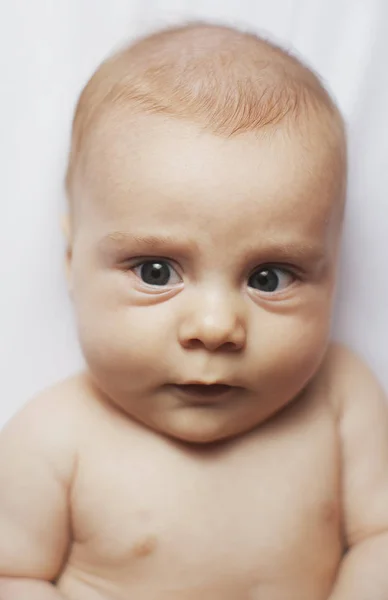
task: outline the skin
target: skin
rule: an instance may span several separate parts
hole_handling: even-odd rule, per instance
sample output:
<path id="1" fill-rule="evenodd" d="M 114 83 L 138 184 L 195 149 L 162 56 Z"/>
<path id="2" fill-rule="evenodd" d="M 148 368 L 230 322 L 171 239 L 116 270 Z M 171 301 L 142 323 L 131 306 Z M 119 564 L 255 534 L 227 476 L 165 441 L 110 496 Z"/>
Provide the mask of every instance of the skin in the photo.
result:
<path id="1" fill-rule="evenodd" d="M 87 370 L 40 395 L 7 425 L 0 439 L 0 591 L 4 598 L 91 600 L 198 600 L 328 600 L 386 600 L 388 588 L 384 558 L 388 520 L 388 421 L 382 391 L 367 368 L 352 353 L 328 342 L 340 236 L 338 181 L 326 175 L 333 158 L 323 142 L 313 147 L 319 124 L 310 124 L 312 134 L 303 140 L 289 129 L 222 139 L 186 123 L 154 117 L 119 116 L 95 131 L 78 185 L 78 201 L 69 235 L 68 278 Z M 170 279 L 163 285 L 151 285 L 142 279 L 141 260 L 170 261 Z M 225 394 L 178 387 L 188 383 L 235 386 Z M 269 271 L 278 288 L 269 292 L 258 284 L 257 272 Z"/>
<path id="2" fill-rule="evenodd" d="M 299 394 L 316 370 L 327 346 L 337 259 L 339 225 L 333 208 L 335 184 L 329 180 L 317 196 L 316 172 L 326 172 L 330 157 L 327 150 L 309 155 L 304 140 L 275 131 L 272 141 L 254 134 L 226 140 L 201 131 L 194 125 L 155 117 L 127 118 L 126 128 L 121 119 L 119 132 L 109 120 L 87 157 L 72 246 L 70 277 L 79 334 L 90 371 L 109 398 L 128 414 L 155 430 L 189 442 L 210 442 L 243 433 L 262 422 Z M 182 400 L 169 384 L 183 384 L 195 381 L 207 384 L 222 383 L 238 387 L 220 407 L 217 402 L 202 409 Z M 157 287 L 144 284 L 133 267 L 143 258 L 165 257 L 175 271 L 167 285 Z M 279 265 L 282 285 L 276 293 L 268 294 L 247 285 L 248 278 L 261 266 L 271 264 Z"/>

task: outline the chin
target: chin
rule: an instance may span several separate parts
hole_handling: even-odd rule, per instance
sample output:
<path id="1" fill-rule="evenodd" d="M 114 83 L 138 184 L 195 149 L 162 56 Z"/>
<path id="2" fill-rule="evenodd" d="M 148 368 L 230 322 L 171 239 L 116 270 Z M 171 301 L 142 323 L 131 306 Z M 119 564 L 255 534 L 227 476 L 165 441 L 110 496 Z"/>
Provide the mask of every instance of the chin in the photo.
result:
<path id="1" fill-rule="evenodd" d="M 176 422 L 165 424 L 163 428 L 159 428 L 160 432 L 169 437 L 191 445 L 208 445 L 232 439 L 237 437 L 245 433 L 254 428 L 257 424 L 253 424 L 249 427 L 242 426 L 239 428 L 235 426 L 232 429 L 229 422 L 227 426 L 220 423 L 209 422 L 209 419 L 202 422 L 190 422 L 178 423 Z"/>
<path id="2" fill-rule="evenodd" d="M 224 441 L 236 436 L 238 434 L 210 434 L 212 433 L 205 434 L 202 432 L 177 432 L 165 432 L 166 435 L 178 441 L 195 446 L 195 445 L 200 446 L 210 445 L 211 444 Z"/>

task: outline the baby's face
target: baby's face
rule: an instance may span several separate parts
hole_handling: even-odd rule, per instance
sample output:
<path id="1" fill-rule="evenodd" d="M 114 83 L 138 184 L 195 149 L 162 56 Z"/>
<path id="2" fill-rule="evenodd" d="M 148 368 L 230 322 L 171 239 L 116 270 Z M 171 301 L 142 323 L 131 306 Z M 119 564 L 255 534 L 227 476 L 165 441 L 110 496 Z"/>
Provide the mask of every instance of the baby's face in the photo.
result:
<path id="1" fill-rule="evenodd" d="M 269 138 L 251 133 L 225 139 L 201 131 L 194 125 L 155 116 L 127 117 L 110 121 L 96 133 L 86 159 L 86 172 L 80 185 L 70 273 L 76 316 L 83 350 L 94 379 L 113 402 L 131 416 L 162 433 L 190 442 L 208 442 L 243 433 L 268 418 L 300 393 L 317 370 L 326 347 L 329 330 L 339 234 L 337 183 L 327 176 L 332 158 L 323 146 L 313 149 L 290 131 L 275 131 Z"/>

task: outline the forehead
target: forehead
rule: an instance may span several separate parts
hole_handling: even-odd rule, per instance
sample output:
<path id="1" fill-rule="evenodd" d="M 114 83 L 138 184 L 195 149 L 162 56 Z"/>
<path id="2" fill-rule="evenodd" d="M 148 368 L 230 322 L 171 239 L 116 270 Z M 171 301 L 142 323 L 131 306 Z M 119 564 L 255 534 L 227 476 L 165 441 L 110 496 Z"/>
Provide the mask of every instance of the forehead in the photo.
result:
<path id="1" fill-rule="evenodd" d="M 235 231 L 259 226 L 270 235 L 290 227 L 309 230 L 311 235 L 317 235 L 329 222 L 338 199 L 338 176 L 333 168 L 332 152 L 319 138 L 318 130 L 308 132 L 303 136 L 294 131 L 280 129 L 269 132 L 249 133 L 229 138 L 223 138 L 201 130 L 197 125 L 157 116 L 116 114 L 109 116 L 97 129 L 90 140 L 84 162 L 83 187 L 88 221 L 115 227 L 119 222 L 132 228 L 137 224 L 175 227 L 183 229 L 195 221 L 205 227 L 216 220 L 219 229 L 232 223 Z"/>

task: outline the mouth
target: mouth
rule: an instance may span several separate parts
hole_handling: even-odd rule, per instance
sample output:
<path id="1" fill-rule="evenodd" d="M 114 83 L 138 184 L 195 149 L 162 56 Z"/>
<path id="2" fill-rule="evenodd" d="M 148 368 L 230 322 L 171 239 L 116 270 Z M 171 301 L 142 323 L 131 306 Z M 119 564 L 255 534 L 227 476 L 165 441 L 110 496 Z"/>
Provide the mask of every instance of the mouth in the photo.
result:
<path id="1" fill-rule="evenodd" d="M 212 384 L 190 383 L 189 384 L 177 385 L 173 385 L 180 395 L 184 396 L 185 400 L 197 404 L 207 404 L 216 403 L 223 400 L 233 392 L 237 390 L 237 387 L 225 384 Z"/>

